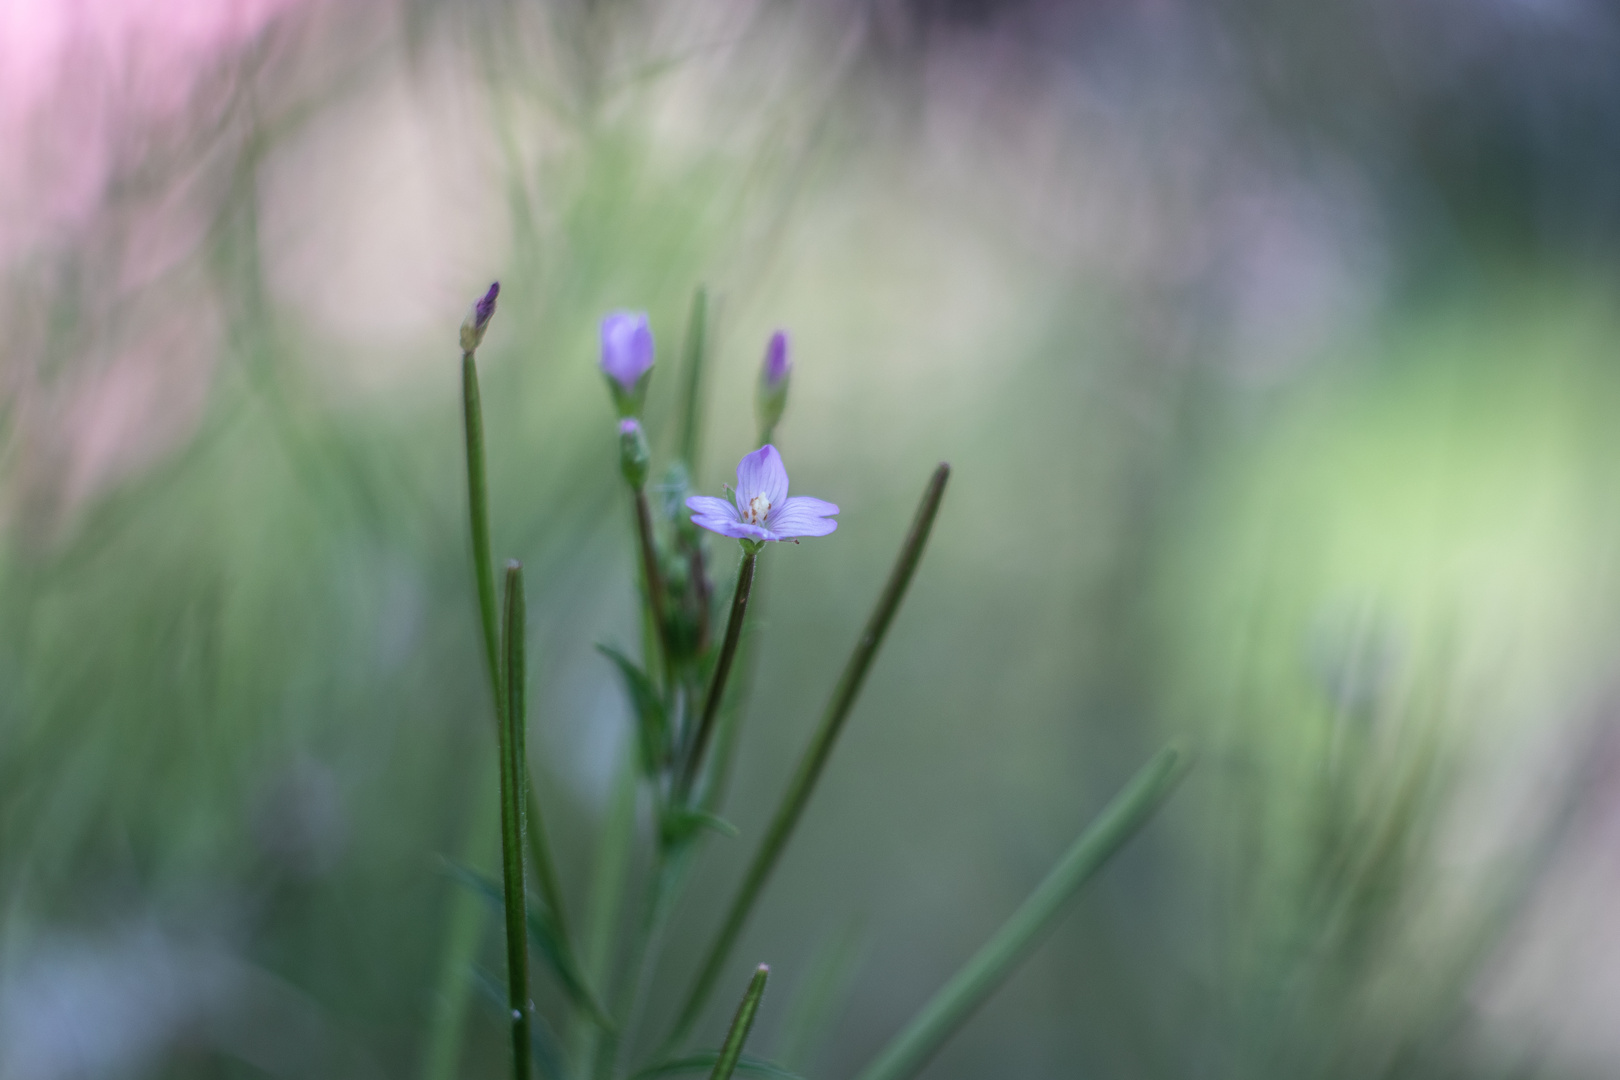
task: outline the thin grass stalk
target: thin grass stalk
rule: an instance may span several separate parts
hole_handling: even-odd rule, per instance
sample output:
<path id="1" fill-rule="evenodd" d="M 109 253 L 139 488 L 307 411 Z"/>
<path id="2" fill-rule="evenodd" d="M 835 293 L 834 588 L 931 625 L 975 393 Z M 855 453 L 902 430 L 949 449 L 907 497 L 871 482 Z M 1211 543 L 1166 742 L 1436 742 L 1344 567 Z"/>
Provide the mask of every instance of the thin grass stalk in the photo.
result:
<path id="1" fill-rule="evenodd" d="M 491 549 L 487 486 L 486 458 L 479 383 L 474 352 L 465 350 L 462 359 L 462 372 L 469 509 L 475 576 L 488 674 L 498 714 L 504 710 L 500 680 L 498 613 Z"/>
<path id="2" fill-rule="evenodd" d="M 909 1080 L 993 992 L 1049 931 L 1074 893 L 1098 872 L 1155 812 L 1183 776 L 1190 761 L 1177 747 L 1166 747 L 1144 766 L 1072 845 L 1037 888 L 979 951 L 949 980 L 859 1076 L 856 1080 Z"/>
<path id="3" fill-rule="evenodd" d="M 789 784 L 768 829 L 692 985 L 664 1049 L 674 1050 L 685 1038 L 701 1012 L 731 950 L 809 800 L 923 554 L 950 472 L 948 464 L 940 463 L 929 482 L 886 585 L 848 661 L 820 723 Z"/>
<path id="4" fill-rule="evenodd" d="M 488 675 L 495 707 L 497 730 L 505 727 L 506 689 L 502 683 L 496 590 L 493 569 L 485 444 L 481 405 L 481 396 L 474 351 L 464 351 L 462 362 L 464 417 L 470 524 L 476 587 L 478 596 Z M 552 913 L 563 950 L 572 950 L 559 882 L 541 821 L 538 799 L 525 769 L 523 794 L 531 827 L 528 831 L 529 857 L 534 866 L 542 897 Z"/>
<path id="5" fill-rule="evenodd" d="M 506 706 L 500 741 L 502 865 L 508 984 L 514 1080 L 527 1080 L 531 1072 L 531 1024 L 528 1003 L 528 955 L 524 867 L 525 765 L 522 734 L 525 709 L 524 605 L 521 564 L 509 562 L 506 573 L 503 667 Z"/>
<path id="6" fill-rule="evenodd" d="M 769 967 L 762 963 L 756 969 L 735 1015 L 711 1073 L 710 1080 L 730 1080 L 740 1058 L 764 992 L 769 973 Z"/>
<path id="7" fill-rule="evenodd" d="M 733 665 L 745 618 L 755 572 L 757 552 L 747 551 L 740 564 L 725 634 L 703 705 L 703 710 L 691 745 L 686 756 L 676 790 L 676 802 L 684 802 L 701 768 Z"/>

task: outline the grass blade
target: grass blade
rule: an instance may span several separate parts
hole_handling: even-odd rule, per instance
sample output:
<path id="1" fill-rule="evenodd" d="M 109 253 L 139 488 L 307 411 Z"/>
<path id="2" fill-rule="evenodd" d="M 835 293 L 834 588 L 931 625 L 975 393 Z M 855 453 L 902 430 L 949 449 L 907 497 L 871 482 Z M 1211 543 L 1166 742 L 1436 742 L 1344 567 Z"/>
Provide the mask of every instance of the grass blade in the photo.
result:
<path id="1" fill-rule="evenodd" d="M 780 803 L 774 817 L 696 977 L 666 1045 L 666 1051 L 680 1045 L 698 1018 L 739 934 L 805 808 L 923 554 L 950 472 L 949 466 L 941 462 L 931 478 L 882 594 L 848 661 L 820 723 Z"/>
<path id="2" fill-rule="evenodd" d="M 503 896 L 506 942 L 508 1006 L 510 1010 L 514 1080 L 526 1080 L 530 1074 L 531 1036 L 528 1004 L 527 909 L 524 875 L 524 835 L 526 765 L 523 753 L 524 679 L 524 606 L 521 566 L 515 562 L 508 564 L 506 575 L 503 671 L 505 675 L 505 705 L 499 741 Z"/>
<path id="3" fill-rule="evenodd" d="M 506 728 L 507 687 L 503 685 L 496 594 L 491 546 L 485 446 L 479 380 L 473 351 L 465 351 L 462 362 L 464 421 L 470 528 L 476 585 L 488 675 L 495 707 L 498 734 Z M 538 801 L 525 768 L 521 791 L 529 818 L 536 826 L 527 832 L 530 860 L 534 865 L 544 899 L 552 907 L 563 942 L 568 942 L 567 924 L 553 863 L 540 822 Z M 520 737 L 526 729 L 521 721 L 517 728 Z"/>
<path id="4" fill-rule="evenodd" d="M 751 1028 L 766 986 L 769 970 L 768 965 L 761 964 L 757 968 L 738 1008 L 710 1075 L 710 1080 L 729 1080 L 735 1070 Z"/>
<path id="5" fill-rule="evenodd" d="M 1160 751 L 1103 810 L 1026 900 L 979 951 L 949 980 L 861 1074 L 856 1080 L 906 1080 L 917 1073 L 950 1035 L 986 1000 L 1051 927 L 1067 902 L 1134 834 L 1159 807 L 1186 771 L 1189 759 L 1174 746 Z"/>

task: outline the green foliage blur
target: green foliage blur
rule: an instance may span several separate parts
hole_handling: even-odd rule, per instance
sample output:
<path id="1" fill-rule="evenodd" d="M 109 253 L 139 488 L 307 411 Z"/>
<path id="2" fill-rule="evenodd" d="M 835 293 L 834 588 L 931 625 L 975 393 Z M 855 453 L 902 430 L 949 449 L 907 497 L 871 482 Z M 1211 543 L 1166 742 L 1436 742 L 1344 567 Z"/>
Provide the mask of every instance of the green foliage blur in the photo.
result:
<path id="1" fill-rule="evenodd" d="M 754 963 L 773 967 L 751 1046 L 809 1077 L 850 1077 L 1000 923 L 1140 761 L 1171 737 L 1199 755 L 1190 780 L 1024 968 L 925 1070 L 924 1077 L 1483 1078 L 1614 1076 L 1612 859 L 1620 546 L 1615 190 L 1620 94 L 1600 56 L 1620 32 L 1611 12 L 1569 0 L 1331 2 L 1310 15 L 1262 4 L 479 2 L 284 3 L 252 33 L 195 54 L 180 92 L 136 92 L 149 67 L 79 67 L 7 141 L 22 149 L 0 215 L 0 1078 L 420 1076 L 430 1055 L 456 885 L 446 859 L 494 868 L 495 762 L 465 520 L 456 335 L 465 307 L 498 277 L 502 304 L 480 351 L 497 558 L 521 558 L 529 578 L 530 757 L 570 902 L 585 905 L 632 731 L 628 703 L 598 643 L 640 648 L 632 525 L 618 481 L 616 419 L 595 364 L 597 319 L 618 307 L 649 311 L 659 351 L 647 412 L 655 478 L 672 457 L 675 361 L 693 287 L 718 298 L 698 486 L 717 495 L 752 442 L 755 373 L 772 330 L 794 335 L 793 395 L 776 436 L 795 488 L 840 504 L 839 531 L 763 557 L 755 689 L 726 814 L 743 835 L 711 842 L 653 978 L 652 1011 L 665 1024 L 853 642 L 934 463 L 955 469 L 930 550 L 796 840 L 749 928 L 699 1038 L 713 1046 Z M 457 1076 L 503 1076 L 502 1006 L 476 995 L 454 1055 Z M 499 919 L 489 912 L 478 956 L 498 983 Z M 714 544 L 717 581 L 731 581 L 733 548 Z M 93 31 L 140 33 L 103 11 Z M 542 1012 L 562 999 L 537 976 Z"/>

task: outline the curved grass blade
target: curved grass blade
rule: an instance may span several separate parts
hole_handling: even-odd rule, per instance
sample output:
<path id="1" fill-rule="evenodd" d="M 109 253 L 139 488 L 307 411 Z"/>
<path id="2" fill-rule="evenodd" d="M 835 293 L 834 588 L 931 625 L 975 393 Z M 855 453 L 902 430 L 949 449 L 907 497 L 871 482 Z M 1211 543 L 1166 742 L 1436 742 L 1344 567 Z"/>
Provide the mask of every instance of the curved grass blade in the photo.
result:
<path id="1" fill-rule="evenodd" d="M 915 1075 L 936 1051 L 993 992 L 1049 930 L 1069 899 L 1119 850 L 1152 815 L 1183 776 L 1190 762 L 1177 747 L 1166 747 L 1141 769 L 1072 845 L 1037 888 L 979 951 L 949 980 L 859 1076 L 856 1080 L 904 1080 Z"/>
<path id="2" fill-rule="evenodd" d="M 692 745 L 688 751 L 677 786 L 678 801 L 684 801 L 701 767 L 727 685 L 728 678 L 738 646 L 750 596 L 757 558 L 755 551 L 747 551 L 740 563 L 726 630 L 704 701 L 704 706 Z"/>
<path id="3" fill-rule="evenodd" d="M 666 1053 L 681 1043 L 697 1020 L 740 932 L 805 808 L 923 554 L 950 472 L 949 464 L 941 463 L 933 473 L 884 589 L 846 665 L 822 719 L 789 784 L 768 829 L 700 969 L 665 1046 Z"/>

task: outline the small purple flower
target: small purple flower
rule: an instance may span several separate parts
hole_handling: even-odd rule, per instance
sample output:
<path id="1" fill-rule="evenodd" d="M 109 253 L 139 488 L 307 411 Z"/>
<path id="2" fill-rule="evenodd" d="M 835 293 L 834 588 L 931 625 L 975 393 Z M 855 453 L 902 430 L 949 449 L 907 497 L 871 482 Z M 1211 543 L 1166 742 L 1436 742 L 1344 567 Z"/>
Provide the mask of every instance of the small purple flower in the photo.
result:
<path id="1" fill-rule="evenodd" d="M 629 417 L 621 420 L 619 424 L 619 431 L 621 435 L 625 435 L 634 436 L 640 429 L 640 424 L 634 417 Z"/>
<path id="2" fill-rule="evenodd" d="M 694 496 L 686 499 L 686 506 L 693 511 L 692 524 L 729 537 L 755 541 L 781 541 L 797 537 L 828 535 L 837 529 L 837 522 L 830 517 L 840 512 L 836 504 L 806 496 L 788 497 L 789 480 L 778 451 L 768 444 L 742 458 L 737 471 L 737 484 L 732 501 L 710 496 Z"/>
<path id="3" fill-rule="evenodd" d="M 645 313 L 616 311 L 603 318 L 600 329 L 602 370 L 619 385 L 626 394 L 632 393 L 641 377 L 654 365 L 654 341 Z"/>
<path id="4" fill-rule="evenodd" d="M 462 350 L 470 353 L 481 343 L 496 308 L 496 302 L 500 287 L 498 281 L 492 283 L 484 296 L 473 305 L 462 325 L 460 333 Z"/>
<path id="5" fill-rule="evenodd" d="M 786 331 L 778 330 L 770 337 L 763 365 L 762 376 L 766 389 L 774 389 L 790 374 L 792 366 L 789 351 L 789 339 Z"/>

